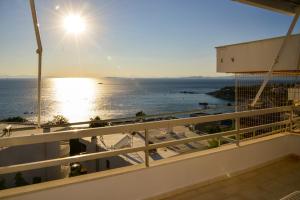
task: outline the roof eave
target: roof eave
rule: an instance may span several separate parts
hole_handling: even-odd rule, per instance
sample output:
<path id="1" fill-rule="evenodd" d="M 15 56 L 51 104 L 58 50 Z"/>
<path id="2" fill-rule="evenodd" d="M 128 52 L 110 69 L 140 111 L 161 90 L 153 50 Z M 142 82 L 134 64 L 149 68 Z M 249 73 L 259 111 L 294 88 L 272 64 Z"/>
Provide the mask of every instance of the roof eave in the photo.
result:
<path id="1" fill-rule="evenodd" d="M 265 0 L 232 0 L 234 1 L 246 4 L 257 7 L 265 9 L 276 12 L 283 13 L 281 14 L 294 15 L 295 13 L 295 8 L 292 7 L 284 3 L 279 1 Z"/>

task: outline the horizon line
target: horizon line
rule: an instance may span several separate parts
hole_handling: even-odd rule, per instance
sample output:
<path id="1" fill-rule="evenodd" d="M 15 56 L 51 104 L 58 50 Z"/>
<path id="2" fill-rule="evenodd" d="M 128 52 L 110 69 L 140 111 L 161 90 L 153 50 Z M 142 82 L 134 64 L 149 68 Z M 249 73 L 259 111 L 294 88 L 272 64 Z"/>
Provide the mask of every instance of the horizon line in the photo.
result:
<path id="1" fill-rule="evenodd" d="M 143 78 L 147 79 L 147 78 L 151 79 L 160 78 L 223 78 L 230 77 L 234 76 L 231 74 L 225 75 L 227 74 L 221 74 L 223 75 L 211 76 L 172 76 L 159 76 L 161 77 L 155 76 L 135 76 L 131 77 L 127 76 L 105 76 L 101 77 L 89 76 L 42 76 L 42 78 L 96 78 L 102 79 L 100 78 L 119 78 L 130 79 L 134 78 L 138 79 L 139 78 Z M 0 75 L 0 78 L 31 78 L 33 79 L 38 77 L 35 75 Z"/>

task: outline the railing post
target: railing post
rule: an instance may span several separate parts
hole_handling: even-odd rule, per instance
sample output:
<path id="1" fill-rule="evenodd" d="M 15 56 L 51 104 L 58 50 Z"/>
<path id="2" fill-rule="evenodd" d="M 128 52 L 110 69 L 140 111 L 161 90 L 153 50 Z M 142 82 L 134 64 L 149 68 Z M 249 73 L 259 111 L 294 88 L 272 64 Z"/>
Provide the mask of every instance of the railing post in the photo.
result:
<path id="1" fill-rule="evenodd" d="M 236 145 L 239 146 L 240 144 L 239 145 L 240 141 L 240 135 L 239 131 L 240 129 L 240 118 L 235 118 L 235 128 L 237 132 L 236 137 Z"/>
<path id="2" fill-rule="evenodd" d="M 48 158 L 48 149 L 50 145 L 48 145 L 50 144 L 45 142 L 43 145 L 44 145 L 44 157 L 46 161 Z M 43 133 L 49 133 L 51 132 L 51 128 L 49 127 L 43 127 Z M 43 169 L 44 170 L 44 174 L 47 181 L 49 177 L 49 172 L 47 168 Z"/>
<path id="3" fill-rule="evenodd" d="M 293 130 L 293 109 L 295 108 L 291 107 L 290 116 L 290 121 L 289 128 L 290 130 L 288 131 L 292 132 Z"/>
<path id="4" fill-rule="evenodd" d="M 148 146 L 149 148 L 149 136 L 148 131 L 149 130 L 145 129 L 145 163 L 146 167 L 149 167 L 149 151 Z"/>

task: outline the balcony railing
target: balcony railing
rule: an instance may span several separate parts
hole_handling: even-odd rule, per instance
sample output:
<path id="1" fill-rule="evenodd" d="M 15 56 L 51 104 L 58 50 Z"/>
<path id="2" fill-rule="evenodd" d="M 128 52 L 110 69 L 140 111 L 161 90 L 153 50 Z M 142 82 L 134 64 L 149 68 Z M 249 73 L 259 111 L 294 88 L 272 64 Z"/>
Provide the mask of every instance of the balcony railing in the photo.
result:
<path id="1" fill-rule="evenodd" d="M 239 145 L 240 140 L 250 139 L 254 137 L 260 137 L 285 131 L 291 130 L 293 126 L 293 121 L 297 118 L 293 118 L 293 109 L 290 105 L 285 107 L 281 107 L 264 109 L 222 114 L 186 118 L 136 123 L 132 124 L 120 125 L 97 128 L 91 128 L 62 131 L 36 134 L 28 136 L 4 137 L 0 139 L 0 147 L 9 147 L 52 142 L 68 140 L 78 138 L 83 138 L 95 136 L 101 136 L 128 132 L 129 133 L 140 131 L 144 131 L 144 138 L 145 142 L 143 146 L 124 148 L 102 152 L 98 152 L 79 155 L 45 160 L 0 167 L 0 175 L 5 174 L 50 167 L 55 166 L 64 165 L 77 162 L 81 162 L 122 155 L 130 153 L 143 151 L 145 154 L 145 166 L 150 168 L 149 155 L 149 151 L 160 148 L 200 141 L 213 139 L 217 138 L 219 141 L 221 140 L 229 142 L 233 142 Z M 233 120 L 235 125 L 232 130 L 210 134 L 203 134 L 191 137 L 181 138 L 176 140 L 153 143 L 149 143 L 149 130 L 163 128 L 171 128 L 177 126 L 193 125 L 211 122 L 222 121 L 224 120 Z M 253 117 L 267 116 L 275 113 L 280 114 L 277 121 L 265 124 L 256 125 L 250 127 L 242 128 L 241 123 L 242 119 Z M 258 130 L 260 134 L 255 134 Z M 254 133 L 250 135 L 250 137 L 248 133 Z"/>

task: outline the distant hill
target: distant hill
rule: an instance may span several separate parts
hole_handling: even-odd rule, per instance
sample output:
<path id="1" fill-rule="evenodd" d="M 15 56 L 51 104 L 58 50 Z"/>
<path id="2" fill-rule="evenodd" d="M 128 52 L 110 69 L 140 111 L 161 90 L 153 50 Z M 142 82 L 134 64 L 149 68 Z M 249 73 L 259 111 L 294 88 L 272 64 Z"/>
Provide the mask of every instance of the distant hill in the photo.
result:
<path id="1" fill-rule="evenodd" d="M 178 78 L 183 78 L 198 79 L 231 79 L 235 77 L 233 76 L 214 76 L 216 77 L 210 76 L 191 76 L 189 77 L 180 77 Z"/>

